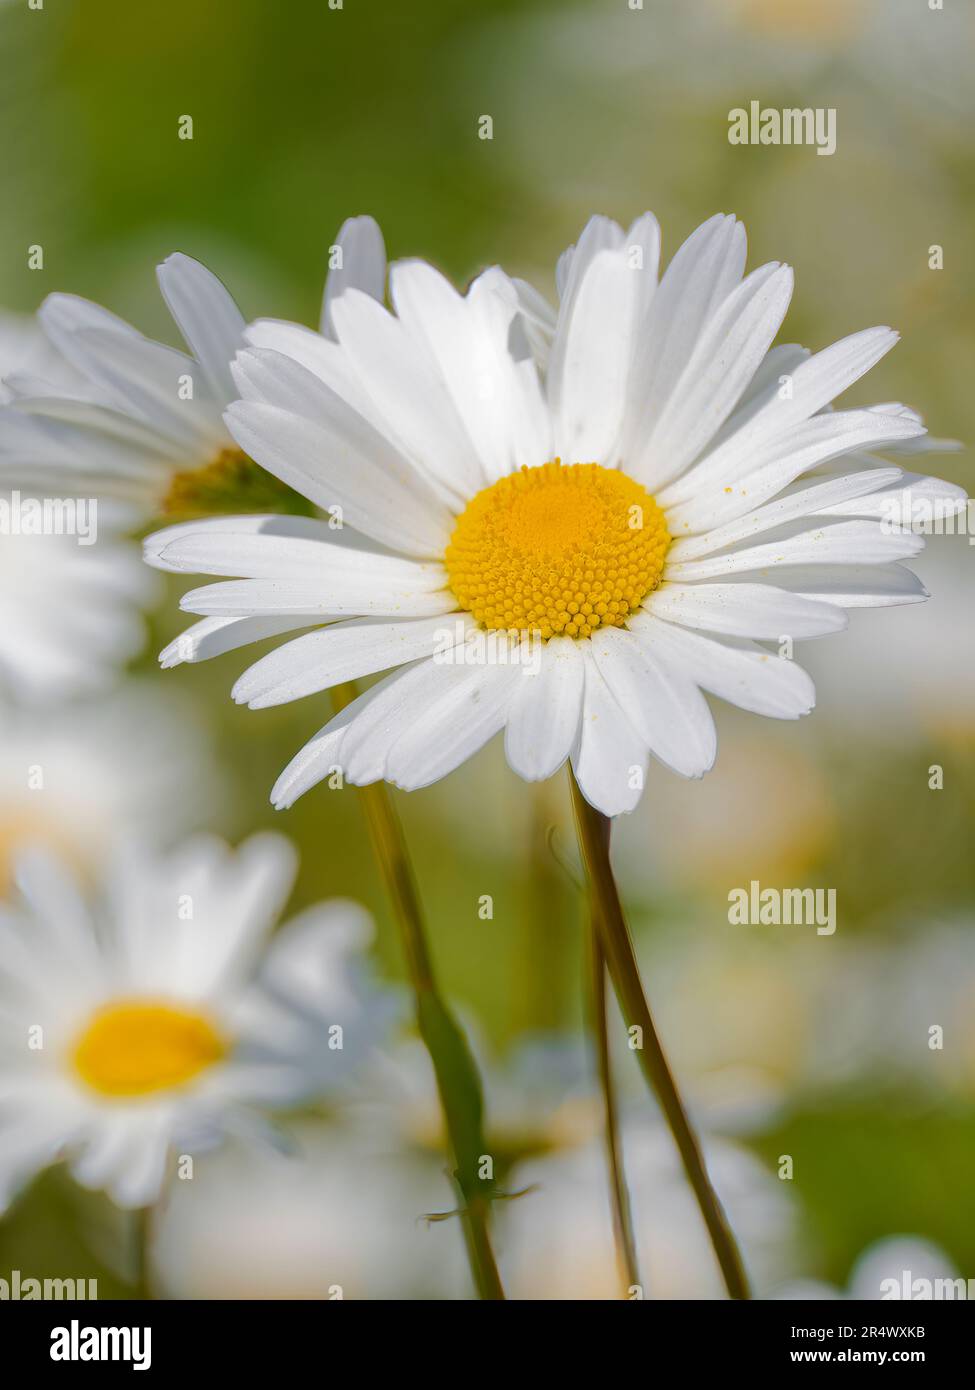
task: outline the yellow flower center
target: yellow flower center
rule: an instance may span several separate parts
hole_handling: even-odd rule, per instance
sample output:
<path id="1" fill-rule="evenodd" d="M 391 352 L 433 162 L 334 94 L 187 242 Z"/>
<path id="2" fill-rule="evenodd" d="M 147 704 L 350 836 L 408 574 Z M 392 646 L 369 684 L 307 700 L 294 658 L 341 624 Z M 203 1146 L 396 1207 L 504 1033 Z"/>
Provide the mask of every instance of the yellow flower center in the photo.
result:
<path id="1" fill-rule="evenodd" d="M 558 634 L 584 639 L 601 626 L 619 626 L 659 583 L 670 538 L 663 514 L 653 498 L 640 484 L 622 472 L 593 463 L 563 464 L 557 460 L 506 476 L 477 494 L 458 518 L 444 557 L 451 589 L 461 605 L 486 628 L 539 633 L 544 640 Z"/>
<path id="2" fill-rule="evenodd" d="M 76 1044 L 73 1055 L 74 1066 L 81 1079 L 95 1091 L 110 1097 L 133 1097 L 184 1085 L 226 1055 L 228 1047 L 208 1018 L 199 1012 L 149 1000 L 131 1000 L 107 1005 L 97 1012 Z"/>

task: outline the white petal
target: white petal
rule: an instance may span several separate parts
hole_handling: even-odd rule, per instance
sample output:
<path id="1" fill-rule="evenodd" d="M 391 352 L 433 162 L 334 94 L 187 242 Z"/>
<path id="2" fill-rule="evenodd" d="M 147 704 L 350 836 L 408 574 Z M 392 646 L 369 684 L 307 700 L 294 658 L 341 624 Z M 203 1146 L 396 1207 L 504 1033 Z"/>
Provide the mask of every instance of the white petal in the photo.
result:
<path id="1" fill-rule="evenodd" d="M 786 313 L 792 294 L 794 279 L 791 268 L 773 263 L 759 268 L 731 292 L 703 328 L 690 359 L 643 446 L 624 466 L 653 491 L 679 475 L 701 453 L 733 410 L 768 351 Z"/>
<path id="2" fill-rule="evenodd" d="M 786 433 L 821 410 L 856 381 L 889 351 L 898 340 L 898 335 L 888 327 L 878 327 L 853 334 L 799 363 L 791 375 L 789 393 L 776 392 L 731 435 L 666 490 L 664 505 L 671 506 L 701 496 L 708 490 L 724 487 L 751 471 L 756 452 L 783 438 Z"/>
<path id="3" fill-rule="evenodd" d="M 959 452 L 964 446 L 962 442 L 951 438 L 937 438 L 926 433 L 918 437 L 887 446 L 886 451 L 908 456 L 928 453 Z M 919 412 L 900 402 L 887 402 L 868 407 L 883 414 L 901 414 L 924 427 L 924 421 Z"/>
<path id="4" fill-rule="evenodd" d="M 158 267 L 157 274 L 163 296 L 189 347 L 204 369 L 214 397 L 225 404 L 236 397 L 236 393 L 229 365 L 236 352 L 243 344 L 244 319 L 224 284 L 200 263 L 181 253 L 173 253 Z"/>
<path id="5" fill-rule="evenodd" d="M 667 555 L 670 562 L 689 560 L 749 539 L 768 530 L 803 517 L 830 513 L 831 505 L 863 496 L 896 481 L 902 475 L 897 467 L 862 471 L 821 482 L 804 482 L 793 491 L 786 493 L 748 513 L 704 533 L 675 540 Z M 678 511 L 669 516 L 675 530 L 679 528 Z"/>
<path id="6" fill-rule="evenodd" d="M 713 766 L 717 746 L 716 730 L 706 700 L 697 686 L 677 670 L 656 659 L 649 647 L 630 632 L 614 628 L 598 630 L 591 639 L 592 655 L 608 687 L 636 732 L 659 761 L 685 777 L 700 777 Z"/>
<path id="7" fill-rule="evenodd" d="M 158 553 L 158 567 L 174 571 L 257 579 L 302 581 L 311 584 L 321 580 L 321 586 L 361 581 L 367 584 L 383 584 L 425 592 L 443 588 L 447 574 L 440 563 L 419 563 L 404 557 L 342 546 L 329 540 L 263 531 L 251 533 L 214 528 L 192 530 L 164 545 Z"/>
<path id="8" fill-rule="evenodd" d="M 323 372 L 313 370 L 289 354 L 265 347 L 249 347 L 239 351 L 231 365 L 237 396 L 244 400 L 283 409 L 312 422 L 351 420 L 360 422 L 364 419 L 375 427 L 369 398 L 358 384 L 353 388 L 354 402 L 346 390 L 346 377 L 352 380 L 353 366 L 338 344 L 319 338 L 319 342 L 332 354 L 334 362 L 340 368 L 335 382 L 328 380 Z"/>
<path id="9" fill-rule="evenodd" d="M 298 798 L 329 775 L 342 771 L 338 762 L 338 751 L 345 732 L 351 723 L 376 697 L 385 682 L 381 682 L 362 694 L 335 715 L 299 751 L 284 770 L 272 788 L 270 799 L 277 810 L 289 809 Z M 398 672 L 385 681 L 396 679 Z"/>
<path id="10" fill-rule="evenodd" d="M 923 547 L 923 539 L 909 534 L 885 531 L 882 524 L 874 521 L 850 521 L 824 524 L 820 528 L 802 531 L 767 544 L 665 566 L 665 581 L 696 581 L 798 564 L 881 564 L 918 554 Z"/>
<path id="11" fill-rule="evenodd" d="M 667 583 L 652 593 L 644 603 L 645 610 L 659 618 L 690 627 L 732 636 L 775 641 L 787 635 L 795 639 L 810 638 L 841 630 L 847 625 L 846 615 L 841 608 L 799 597 L 781 589 L 763 584 L 688 584 Z"/>
<path id="12" fill-rule="evenodd" d="M 22 483 L 27 469 L 33 484 L 57 493 L 65 489 L 76 493 L 87 490 L 113 498 L 134 500 L 141 508 L 153 505 L 157 496 L 166 489 L 176 461 L 186 457 L 184 444 L 158 435 L 158 448 L 141 444 L 136 440 L 120 438 L 118 431 L 103 432 L 99 423 L 76 423 L 48 417 L 47 412 L 24 414 L 16 403 L 4 409 L 0 441 L 0 470 L 15 485 Z"/>
<path id="13" fill-rule="evenodd" d="M 355 702 L 356 717 L 347 727 L 338 748 L 338 754 L 346 779 L 356 784 L 364 785 L 385 777 L 388 756 L 397 739 L 412 725 L 423 718 L 437 700 L 461 682 L 471 669 L 457 665 L 443 664 L 430 658 L 394 672 L 386 677 Z"/>
<path id="14" fill-rule="evenodd" d="M 206 616 L 316 616 L 320 621 L 339 615 L 402 617 L 428 616 L 452 612 L 456 607 L 456 598 L 445 590 L 431 591 L 423 587 L 409 584 L 402 586 L 364 574 L 344 576 L 337 572 L 313 583 L 294 580 L 243 579 L 212 584 L 187 592 L 180 601 L 181 610 Z"/>
<path id="15" fill-rule="evenodd" d="M 475 754 L 505 726 L 514 692 L 523 680 L 529 679 L 520 667 L 484 665 L 465 670 L 443 682 L 395 740 L 386 758 L 385 775 L 389 781 L 407 790 L 414 790 L 431 784 L 449 773 Z M 439 672 L 455 671 L 460 668 L 442 667 Z"/>
<path id="16" fill-rule="evenodd" d="M 314 620 L 287 615 L 283 617 L 216 617 L 206 618 L 192 625 L 166 646 L 159 654 L 160 665 L 166 670 L 182 663 L 194 663 L 210 659 L 249 644 L 291 632 Z"/>
<path id="17" fill-rule="evenodd" d="M 561 305 L 574 297 L 592 259 L 603 250 L 617 250 L 623 245 L 624 232 L 621 226 L 612 219 L 600 214 L 591 216 L 585 226 L 577 243 L 570 245 L 559 258 L 556 270 L 556 282 Z"/>
<path id="18" fill-rule="evenodd" d="M 492 281 L 473 289 L 465 300 L 438 271 L 420 261 L 394 264 L 390 273 L 391 295 L 398 314 L 412 337 L 435 359 L 488 480 L 498 479 L 522 464 L 537 464 L 548 460 L 547 436 L 538 432 L 544 425 L 544 412 L 531 406 L 533 364 L 528 357 L 518 367 L 509 350 L 508 339 L 512 321 L 518 312 L 516 295 L 509 300 L 491 289 Z M 515 414 L 533 430 L 526 439 L 523 428 L 512 428 Z"/>
<path id="19" fill-rule="evenodd" d="M 19 851 L 14 861 L 15 877 L 18 889 L 32 910 L 34 931 L 39 935 L 43 932 L 55 947 L 59 958 L 65 962 L 71 961 L 71 968 L 78 977 L 97 969 L 98 954 L 96 941 L 88 908 L 76 881 L 54 855 L 45 849 L 33 847 Z"/>
<path id="20" fill-rule="evenodd" d="M 518 296 L 518 304 L 533 357 L 543 371 L 547 365 L 550 357 L 551 345 L 557 322 L 556 312 L 544 297 L 529 282 L 513 277 L 511 282 Z"/>
<path id="21" fill-rule="evenodd" d="M 249 324 L 245 332 L 245 339 L 254 349 L 277 353 L 297 363 L 328 386 L 361 413 L 368 415 L 369 399 L 355 378 L 351 365 L 337 343 L 304 326 L 280 320 L 260 319 Z M 271 404 L 282 403 L 274 396 L 266 397 L 259 382 L 251 382 L 247 376 L 241 377 L 234 369 L 234 376 L 241 395 L 246 399 L 252 399 Z"/>
<path id="22" fill-rule="evenodd" d="M 928 592 L 916 574 L 899 563 L 883 566 L 803 566 L 784 567 L 776 572 L 776 581 L 779 586 L 813 599 L 848 608 L 893 606 L 921 602 L 928 598 Z"/>
<path id="23" fill-rule="evenodd" d="M 467 615 L 455 614 L 453 621 L 450 616 L 385 623 L 360 620 L 339 623 L 294 639 L 260 659 L 241 676 L 233 688 L 233 699 L 254 709 L 264 708 L 294 700 L 349 680 L 353 680 L 417 660 L 464 640 L 464 634 L 471 622 Z"/>
<path id="24" fill-rule="evenodd" d="M 99 329 L 117 333 L 128 339 L 139 339 L 143 336 L 136 329 L 114 314 L 98 305 L 75 295 L 56 293 L 48 296 L 38 310 L 38 318 L 45 333 L 68 361 L 76 365 L 76 332 L 80 329 Z"/>
<path id="25" fill-rule="evenodd" d="M 174 562 L 173 558 L 180 553 L 174 550 L 164 562 L 162 557 L 174 543 L 191 536 L 213 536 L 223 533 L 228 535 L 244 537 L 261 534 L 319 539 L 330 544 L 339 544 L 344 534 L 343 530 L 334 530 L 322 519 L 272 514 L 212 517 L 175 524 L 153 533 L 143 541 L 143 556 L 146 562 L 156 568 L 180 572 L 184 567 Z"/>
<path id="26" fill-rule="evenodd" d="M 687 677 L 719 697 L 752 712 L 775 718 L 794 719 L 810 712 L 815 702 L 814 685 L 807 673 L 792 660 L 773 656 L 761 649 L 745 643 L 734 645 L 709 638 L 643 613 L 630 618 L 630 627 L 660 661 L 686 673 Z"/>
<path id="27" fill-rule="evenodd" d="M 240 400 L 229 407 L 226 420 L 233 436 L 249 456 L 325 510 L 340 507 L 347 524 L 402 553 L 438 558 L 444 552 L 451 528 L 451 517 L 417 472 L 363 419 L 349 409 L 326 425 L 306 420 L 279 408 Z"/>
<path id="28" fill-rule="evenodd" d="M 338 340 L 374 406 L 373 418 L 381 420 L 383 431 L 421 472 L 428 472 L 454 499 L 453 511 L 462 509 L 463 502 L 484 485 L 485 479 L 466 434 L 434 363 L 395 317 L 363 293 L 351 289 L 333 307 L 333 321 Z"/>
<path id="29" fill-rule="evenodd" d="M 884 519 L 893 524 L 918 525 L 941 524 L 966 509 L 968 499 L 965 490 L 959 486 L 940 479 L 916 474 L 901 474 L 898 487 L 887 487 L 850 499 L 839 500 L 819 509 L 819 515 L 873 517 Z"/>
<path id="30" fill-rule="evenodd" d="M 568 638 L 555 637 L 543 645 L 540 667 L 537 676 L 526 673 L 514 692 L 505 733 L 505 750 L 508 764 L 527 781 L 543 780 L 553 775 L 571 753 L 579 731 L 584 683 L 584 667 L 578 643 Z"/>
<path id="31" fill-rule="evenodd" d="M 83 370 L 125 410 L 131 410 L 142 420 L 181 443 L 193 453 L 221 447 L 228 441 L 220 419 L 221 404 L 212 394 L 205 373 L 194 360 L 185 354 L 140 336 L 129 338 L 111 330 L 78 330 L 75 336 L 79 358 L 84 364 Z M 185 399 L 183 392 L 186 381 L 192 382 L 193 396 Z"/>
<path id="32" fill-rule="evenodd" d="M 138 1121 L 127 1108 L 118 1114 L 108 1110 L 99 1116 L 88 1137 L 70 1163 L 71 1175 L 79 1185 L 90 1190 L 97 1190 L 108 1186 L 115 1174 L 124 1164 L 131 1150 L 133 1135 L 138 1130 Z"/>
<path id="33" fill-rule="evenodd" d="M 768 351 L 739 400 L 736 411 L 724 427 L 730 432 L 744 421 L 746 416 L 762 405 L 784 385 L 784 378 L 790 377 L 798 366 L 812 355 L 810 350 L 798 344 L 779 344 Z"/>
<path id="34" fill-rule="evenodd" d="M 430 658 L 393 673 L 367 692 L 368 697 L 347 729 L 340 746 L 340 760 L 348 780 L 358 784 L 365 784 L 387 776 L 387 761 L 392 747 L 404 732 L 419 721 L 423 721 L 436 703 L 456 689 L 473 693 L 477 685 L 476 679 L 465 687 L 465 677 L 471 676 L 472 668 L 439 662 Z M 474 677 L 480 674 L 484 668 L 475 668 Z"/>
<path id="35" fill-rule="evenodd" d="M 630 265 L 625 251 L 601 250 L 590 262 L 571 301 L 564 301 L 549 367 L 548 382 L 549 400 L 555 422 L 553 452 L 565 461 L 608 463 L 617 443 L 622 426 L 632 358 L 637 309 L 642 297 L 639 287 L 644 270 Z"/>
<path id="36" fill-rule="evenodd" d="M 674 505 L 673 493 L 682 486 L 680 481 L 660 494 L 657 501 L 665 508 L 672 534 L 695 533 L 723 525 L 744 514 L 753 512 L 803 473 L 870 443 L 908 436 L 918 426 L 897 416 L 881 417 L 870 411 L 837 411 L 817 415 L 791 429 L 786 437 L 755 447 L 744 475 L 722 477 L 712 481 L 695 497 Z"/>
<path id="37" fill-rule="evenodd" d="M 699 337 L 717 309 L 741 280 L 746 258 L 745 228 L 732 216 L 718 214 L 697 228 L 677 251 L 664 274 L 650 306 L 635 357 L 631 388 L 631 411 L 624 439 L 623 457 L 634 457 L 665 407 L 673 389 L 691 357 Z"/>
<path id="38" fill-rule="evenodd" d="M 585 684 L 582 716 L 578 744 L 572 755 L 572 766 L 580 788 L 587 801 L 604 815 L 612 817 L 632 811 L 640 799 L 646 778 L 648 762 L 648 745 L 637 733 L 607 685 L 590 651 L 584 645 Z"/>
<path id="39" fill-rule="evenodd" d="M 108 1190 L 114 1202 L 125 1209 L 143 1208 L 152 1204 L 159 1198 L 164 1181 L 171 1139 L 166 1115 L 154 1114 L 145 1117 L 139 1129 L 131 1134 L 124 1161 L 119 1166 Z"/>
<path id="40" fill-rule="evenodd" d="M 465 302 L 484 348 L 484 380 L 490 382 L 490 394 L 496 403 L 495 429 L 499 436 L 498 457 L 510 459 L 509 468 L 530 467 L 549 460 L 552 455 L 550 421 L 536 364 L 523 328 L 519 297 L 510 278 L 496 266 L 485 271 L 472 282 Z"/>
<path id="41" fill-rule="evenodd" d="M 45 395 L 18 397 L 5 421 L 15 418 L 17 413 L 61 422 L 78 428 L 80 438 L 83 432 L 90 432 L 101 440 L 123 445 L 126 452 L 118 461 L 123 468 L 127 457 L 130 461 L 130 472 L 146 466 L 141 459 L 132 459 L 133 453 L 168 463 L 181 454 L 172 441 L 161 437 L 156 430 L 131 416 L 94 402 Z"/>
<path id="42" fill-rule="evenodd" d="M 50 1103 L 42 1109 L 32 1107 L 30 1113 L 20 1121 L 6 1122 L 0 1128 L 0 1212 L 4 1212 L 14 1198 L 33 1176 L 56 1162 L 63 1150 L 65 1140 L 70 1137 L 70 1121 Z"/>
<path id="43" fill-rule="evenodd" d="M 641 324 L 657 289 L 661 243 L 661 234 L 658 221 L 650 211 L 636 218 L 624 234 L 623 249 L 627 256 L 642 263 L 642 272 L 637 279 L 638 297 L 636 321 Z"/>
<path id="44" fill-rule="evenodd" d="M 334 338 L 333 308 L 338 299 L 349 289 L 359 290 L 381 303 L 384 297 L 386 278 L 386 251 L 383 236 L 377 222 L 370 216 L 365 215 L 348 219 L 342 224 L 334 245 L 341 249 L 342 265 L 330 268 L 325 285 L 321 317 L 321 333 Z"/>

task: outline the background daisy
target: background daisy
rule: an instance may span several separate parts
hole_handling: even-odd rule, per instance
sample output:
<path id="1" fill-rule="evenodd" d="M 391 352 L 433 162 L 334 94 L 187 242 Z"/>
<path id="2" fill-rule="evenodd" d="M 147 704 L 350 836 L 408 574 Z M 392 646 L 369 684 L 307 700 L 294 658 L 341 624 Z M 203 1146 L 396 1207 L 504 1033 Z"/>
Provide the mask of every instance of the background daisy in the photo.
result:
<path id="1" fill-rule="evenodd" d="M 0 363 L 1 397 L 10 407 L 0 416 L 0 478 L 48 490 L 88 491 L 124 503 L 138 523 L 164 516 L 225 510 L 228 496 L 243 510 L 275 503 L 287 509 L 288 498 L 237 447 L 222 421 L 223 410 L 237 395 L 229 367 L 243 340 L 244 319 L 222 282 L 197 261 L 177 251 L 157 268 L 160 289 L 190 354 L 149 339 L 109 311 L 75 295 L 59 293 L 48 296 L 37 315 L 41 333 L 6 332 L 7 360 Z M 333 303 L 348 286 L 383 287 L 386 253 L 373 220 L 359 217 L 343 224 L 334 246 L 335 267 L 327 279 L 321 315 L 322 330 L 329 331 Z"/>
<path id="2" fill-rule="evenodd" d="M 267 942 L 295 875 L 294 851 L 282 837 L 256 837 L 234 852 L 216 839 L 192 840 L 164 859 L 132 852 L 116 860 L 102 906 L 92 910 L 54 860 L 31 851 L 18 860 L 17 881 L 24 900 L 3 910 L 2 1039 L 0 1046 L 0 1201 L 4 1207 L 36 1172 L 63 1157 L 82 1186 L 104 1189 L 119 1206 L 138 1207 L 157 1201 L 174 1158 L 210 1146 L 229 1130 L 253 1136 L 265 1127 L 258 1107 L 288 1105 L 340 1082 L 353 1058 L 366 1056 L 375 1037 L 355 993 L 351 956 L 368 941 L 367 921 L 359 908 L 338 903 L 296 921 Z"/>
<path id="3" fill-rule="evenodd" d="M 60 707 L 53 718 L 51 710 L 6 710 L 0 740 L 0 890 L 10 890 L 16 854 L 28 845 L 43 845 L 91 883 L 105 870 L 122 837 L 133 837 L 146 846 L 162 849 L 226 811 L 227 778 L 217 765 L 205 725 L 189 697 L 170 699 L 146 682 L 131 681 L 111 695 Z"/>
<path id="4" fill-rule="evenodd" d="M 117 681 L 120 670 L 145 644 L 147 631 L 142 610 L 160 595 L 160 586 L 145 571 L 136 549 L 117 536 L 102 533 L 93 545 L 80 545 L 72 535 L 0 535 L 0 697 L 9 703 L 52 705 L 108 688 Z"/>

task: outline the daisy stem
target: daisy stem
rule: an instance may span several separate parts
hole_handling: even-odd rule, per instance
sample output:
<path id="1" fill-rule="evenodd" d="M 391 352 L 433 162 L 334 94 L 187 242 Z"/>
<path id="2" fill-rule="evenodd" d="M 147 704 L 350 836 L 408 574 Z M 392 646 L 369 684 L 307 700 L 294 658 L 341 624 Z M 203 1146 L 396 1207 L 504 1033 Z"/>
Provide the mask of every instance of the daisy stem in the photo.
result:
<path id="1" fill-rule="evenodd" d="M 609 1174 L 614 1232 L 620 1269 L 627 1291 L 641 1284 L 629 1196 L 625 1175 L 618 1123 L 618 1112 L 612 1072 L 607 1023 L 606 978 L 606 961 L 596 917 L 596 907 L 593 903 L 589 937 L 589 961 L 591 973 L 591 1014 L 598 1072 L 604 1101 L 604 1136 Z"/>
<path id="2" fill-rule="evenodd" d="M 383 781 L 358 788 L 366 816 L 374 852 L 394 907 L 414 996 L 419 1030 L 433 1065 L 450 1149 L 456 1166 L 453 1176 L 462 1197 L 461 1211 L 470 1267 L 479 1298 L 487 1300 L 503 1300 L 505 1296 L 489 1234 L 490 1184 L 480 1177 L 481 1166 L 488 1154 L 483 1134 L 483 1095 L 480 1077 L 469 1044 L 438 988 L 417 887 L 403 831 Z M 332 696 L 336 711 L 345 707 L 359 694 L 353 682 L 333 687 Z"/>
<path id="3" fill-rule="evenodd" d="M 608 968 L 626 1024 L 640 1029 L 641 1045 L 635 1050 L 646 1079 L 657 1098 L 680 1155 L 688 1180 L 697 1200 L 730 1298 L 747 1299 L 750 1295 L 741 1257 L 721 1204 L 709 1178 L 698 1141 L 690 1123 L 656 1031 L 645 996 L 632 943 L 611 866 L 608 819 L 587 802 L 570 771 L 573 804 L 581 848 Z"/>

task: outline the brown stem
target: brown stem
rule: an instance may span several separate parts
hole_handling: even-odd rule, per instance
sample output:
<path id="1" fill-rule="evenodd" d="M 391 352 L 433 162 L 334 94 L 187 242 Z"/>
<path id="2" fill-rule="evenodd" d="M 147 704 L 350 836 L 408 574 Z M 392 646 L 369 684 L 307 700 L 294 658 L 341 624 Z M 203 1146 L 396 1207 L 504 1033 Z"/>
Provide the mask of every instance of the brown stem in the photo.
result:
<path id="1" fill-rule="evenodd" d="M 606 988 L 606 964 L 594 905 L 590 925 L 590 948 L 592 1029 L 595 1046 L 597 1065 L 604 1105 L 604 1136 L 612 1206 L 614 1234 L 620 1268 L 626 1290 L 641 1286 L 635 1238 L 619 1134 L 618 1111 L 612 1072 L 607 1023 Z"/>
<path id="2" fill-rule="evenodd" d="M 680 1154 L 685 1172 L 699 1206 L 730 1298 L 747 1299 L 750 1295 L 740 1254 L 719 1199 L 711 1183 L 696 1135 L 691 1127 L 652 1020 L 612 870 L 609 851 L 608 819 L 588 803 L 570 772 L 573 802 L 580 842 L 609 971 L 624 1018 L 629 1026 L 640 1028 L 641 1046 L 635 1049 L 646 1080 L 655 1093 Z"/>

